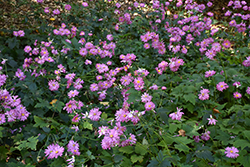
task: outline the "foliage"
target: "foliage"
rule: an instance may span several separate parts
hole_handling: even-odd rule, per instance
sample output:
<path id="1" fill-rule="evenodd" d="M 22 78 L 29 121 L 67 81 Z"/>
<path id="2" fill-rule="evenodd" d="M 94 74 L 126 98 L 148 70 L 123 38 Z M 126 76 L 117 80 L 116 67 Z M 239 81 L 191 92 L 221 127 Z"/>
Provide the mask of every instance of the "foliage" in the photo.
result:
<path id="1" fill-rule="evenodd" d="M 0 119 L 1 165 L 14 166 L 82 166 L 216 166 L 249 166 L 250 138 L 249 123 L 250 107 L 248 103 L 250 96 L 249 68 L 250 64 L 249 34 L 250 28 L 245 17 L 249 19 L 249 15 L 232 13 L 239 8 L 246 8 L 244 2 L 235 1 L 231 6 L 231 11 L 225 15 L 232 20 L 222 22 L 223 29 L 215 26 L 215 21 L 209 9 L 211 1 L 204 5 L 189 1 L 153 1 L 153 4 L 133 4 L 129 9 L 119 10 L 121 4 L 111 1 L 88 2 L 67 4 L 61 3 L 60 15 L 56 9 L 42 9 L 43 0 L 37 0 L 37 10 L 47 14 L 51 19 L 61 17 L 61 26 L 51 27 L 48 20 L 41 19 L 38 34 L 28 29 L 11 31 L 12 37 L 2 37 L 0 48 L 2 61 L 0 69 L 0 96 L 1 108 Z"/>

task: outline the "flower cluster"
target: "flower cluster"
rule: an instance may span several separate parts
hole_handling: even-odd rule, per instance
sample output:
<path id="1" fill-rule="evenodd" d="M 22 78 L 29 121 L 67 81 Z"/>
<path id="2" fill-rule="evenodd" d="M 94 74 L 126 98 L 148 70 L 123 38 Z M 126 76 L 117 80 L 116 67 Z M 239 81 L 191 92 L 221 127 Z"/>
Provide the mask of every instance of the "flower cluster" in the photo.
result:
<path id="1" fill-rule="evenodd" d="M 68 152 L 72 153 L 74 155 L 80 155 L 79 148 L 79 144 L 76 142 L 72 140 L 70 140 L 67 146 L 68 150 Z"/>
<path id="2" fill-rule="evenodd" d="M 64 151 L 64 148 L 62 147 L 57 144 L 52 144 L 48 146 L 44 153 L 45 153 L 45 156 L 49 156 L 47 158 L 49 159 L 58 158 L 58 156 L 62 156 Z"/>

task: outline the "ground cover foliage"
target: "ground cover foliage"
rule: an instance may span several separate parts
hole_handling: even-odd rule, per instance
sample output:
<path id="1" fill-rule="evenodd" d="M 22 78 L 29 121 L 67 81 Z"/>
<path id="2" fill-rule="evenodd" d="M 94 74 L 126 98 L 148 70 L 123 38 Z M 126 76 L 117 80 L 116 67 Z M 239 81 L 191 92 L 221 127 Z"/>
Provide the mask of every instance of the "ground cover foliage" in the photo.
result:
<path id="1" fill-rule="evenodd" d="M 125 7 L 123 2 L 110 1 L 58 2 L 57 6 L 49 7 L 44 4 L 48 1 L 36 0 L 32 17 L 36 18 L 39 26 L 31 26 L 25 29 L 2 29 L 0 44 L 1 57 L 0 76 L 0 150 L 0 166 L 96 166 L 187 166 L 250 166 L 250 103 L 250 75 L 249 71 L 250 61 L 249 50 L 250 35 L 249 16 L 250 5 L 243 1 L 231 1 L 222 9 L 223 17 L 219 21 L 214 19 L 214 14 L 210 9 L 214 7 L 213 1 L 207 1 L 199 4 L 191 0 L 181 1 L 159 1 L 155 0 L 150 3 L 133 2 Z M 27 20 L 22 23 L 28 25 L 32 23 Z M 47 16 L 38 18 L 40 14 Z"/>

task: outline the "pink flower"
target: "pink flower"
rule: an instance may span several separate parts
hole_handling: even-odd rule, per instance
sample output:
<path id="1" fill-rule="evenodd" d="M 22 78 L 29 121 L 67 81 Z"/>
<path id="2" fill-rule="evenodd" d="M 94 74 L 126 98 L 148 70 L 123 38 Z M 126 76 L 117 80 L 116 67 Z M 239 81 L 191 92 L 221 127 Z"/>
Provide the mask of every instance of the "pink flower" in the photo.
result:
<path id="1" fill-rule="evenodd" d="M 16 75 L 19 79 L 20 80 L 24 80 L 26 77 L 22 71 L 21 69 L 17 69 L 16 74 L 15 72 L 15 77 Z"/>
<path id="2" fill-rule="evenodd" d="M 0 114 L 0 125 L 6 122 L 5 114 Z"/>
<path id="3" fill-rule="evenodd" d="M 237 148 L 233 147 L 232 148 L 228 147 L 225 149 L 227 151 L 223 152 L 227 155 L 225 156 L 229 158 L 234 158 L 234 159 L 238 157 L 240 155 L 236 153 L 240 152 L 239 151 Z"/>
<path id="4" fill-rule="evenodd" d="M 24 50 L 27 54 L 28 53 L 33 49 L 29 46 L 25 46 Z"/>
<path id="5" fill-rule="evenodd" d="M 234 98 L 239 99 L 243 96 L 238 92 L 234 92 L 234 94 L 233 92 Z"/>
<path id="6" fill-rule="evenodd" d="M 90 110 L 88 118 L 89 118 L 93 121 L 98 121 L 100 118 L 100 116 L 102 112 L 98 110 L 100 109 L 99 108 L 95 108 Z"/>
<path id="7" fill-rule="evenodd" d="M 108 34 L 107 37 L 108 40 L 111 41 L 113 40 L 112 34 Z"/>
<path id="8" fill-rule="evenodd" d="M 50 11 L 49 12 L 49 7 L 46 7 L 44 10 L 45 13 L 49 13 Z"/>
<path id="9" fill-rule="evenodd" d="M 145 49 L 149 49 L 150 48 L 150 44 L 149 43 L 145 43 L 144 46 Z"/>
<path id="10" fill-rule="evenodd" d="M 155 108 L 155 104 L 154 103 L 150 101 L 151 102 L 147 102 L 145 105 L 146 112 L 147 111 L 149 111 L 154 109 Z"/>
<path id="11" fill-rule="evenodd" d="M 198 143 L 199 143 L 200 139 L 199 136 L 193 136 L 194 141 Z"/>
<path id="12" fill-rule="evenodd" d="M 221 91 L 221 92 L 229 87 L 228 86 L 223 80 L 223 82 L 219 82 L 216 86 L 217 90 Z"/>
<path id="13" fill-rule="evenodd" d="M 234 81 L 233 86 L 237 86 L 235 87 L 237 88 L 241 86 L 240 82 L 235 82 Z"/>
<path id="14" fill-rule="evenodd" d="M 62 156 L 63 152 L 64 152 L 64 148 L 59 146 L 58 144 L 54 145 L 55 144 L 52 144 L 48 146 L 44 153 L 45 153 L 45 156 L 49 156 L 46 158 L 49 159 L 58 158 L 58 156 Z"/>
<path id="15" fill-rule="evenodd" d="M 76 104 L 76 101 L 74 100 L 70 100 L 67 104 L 66 102 L 66 106 L 62 109 L 65 110 L 67 111 L 67 113 L 71 113 L 78 108 Z"/>
<path id="16" fill-rule="evenodd" d="M 210 70 L 205 72 L 205 76 L 206 78 L 212 76 L 217 72 L 213 70 L 212 71 Z"/>
<path id="17" fill-rule="evenodd" d="M 142 102 L 147 103 L 145 102 L 150 102 L 152 98 L 153 97 L 148 94 L 149 93 L 144 93 L 141 97 Z"/>
<path id="18" fill-rule="evenodd" d="M 198 95 L 200 100 L 208 100 L 209 98 L 209 94 L 207 93 L 211 92 L 207 89 L 203 89 L 199 92 L 202 93 Z"/>
<path id="19" fill-rule="evenodd" d="M 71 6 L 68 4 L 66 4 L 65 7 L 66 10 L 71 10 Z"/>
<path id="20" fill-rule="evenodd" d="M 76 96 L 80 93 L 76 90 L 71 90 L 68 94 L 69 98 L 71 98 Z"/>
<path id="21" fill-rule="evenodd" d="M 77 114 L 73 117 L 72 122 L 79 122 L 80 120 L 79 114 Z"/>
<path id="22" fill-rule="evenodd" d="M 158 90 L 158 86 L 155 84 L 154 84 L 148 89 Z"/>
<path id="23" fill-rule="evenodd" d="M 206 132 L 202 134 L 201 139 L 205 141 L 209 140 L 210 138 L 209 134 L 210 136 L 210 131 L 205 130 L 207 131 Z"/>
<path id="24" fill-rule="evenodd" d="M 60 14 L 60 13 L 59 9 L 55 9 L 54 11 L 53 9 L 53 14 L 56 15 Z"/>
<path id="25" fill-rule="evenodd" d="M 1 86 L 6 82 L 7 76 L 4 74 L 1 75 L 0 73 L 0 86 Z"/>
<path id="26" fill-rule="evenodd" d="M 212 125 L 212 124 L 216 125 L 217 120 L 213 118 L 212 119 L 212 115 L 209 116 L 211 117 L 206 119 L 210 121 L 209 122 L 208 125 Z"/>
<path id="27" fill-rule="evenodd" d="M 222 45 L 226 48 L 230 48 L 231 46 L 231 45 L 230 41 L 226 40 L 225 39 Z"/>
<path id="28" fill-rule="evenodd" d="M 80 155 L 79 148 L 79 144 L 76 142 L 72 140 L 70 140 L 67 146 L 68 150 L 68 152 L 72 153 L 74 155 Z"/>
<path id="29" fill-rule="evenodd" d="M 247 94 L 250 94 L 250 87 L 248 87 L 246 91 Z"/>
<path id="30" fill-rule="evenodd" d="M 183 109 L 179 109 L 177 106 L 177 112 L 170 114 L 169 115 L 170 118 L 172 118 L 172 120 L 181 120 L 181 118 L 184 113 L 183 112 L 179 112 Z"/>
<path id="31" fill-rule="evenodd" d="M 19 30 L 18 33 L 19 36 L 22 37 L 25 35 L 25 34 L 23 30 Z"/>
<path id="32" fill-rule="evenodd" d="M 87 2 L 83 2 L 82 5 L 82 6 L 87 7 L 88 7 L 88 3 Z"/>

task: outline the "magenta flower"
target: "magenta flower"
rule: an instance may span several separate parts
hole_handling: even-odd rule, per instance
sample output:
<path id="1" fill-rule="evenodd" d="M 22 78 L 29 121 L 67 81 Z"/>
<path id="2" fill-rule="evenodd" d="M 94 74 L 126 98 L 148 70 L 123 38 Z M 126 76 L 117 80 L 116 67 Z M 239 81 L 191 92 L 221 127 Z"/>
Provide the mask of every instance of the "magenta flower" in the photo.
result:
<path id="1" fill-rule="evenodd" d="M 250 94 L 250 87 L 248 87 L 246 91 L 247 94 Z"/>
<path id="2" fill-rule="evenodd" d="M 219 82 L 216 86 L 217 90 L 221 91 L 221 92 L 229 87 L 228 86 L 223 80 L 223 82 Z"/>
<path id="3" fill-rule="evenodd" d="M 68 94 L 69 98 L 71 98 L 76 96 L 80 93 L 76 90 L 71 90 Z"/>
<path id="4" fill-rule="evenodd" d="M 0 125 L 6 122 L 5 114 L 0 114 Z"/>
<path id="5" fill-rule="evenodd" d="M 25 46 L 24 50 L 27 54 L 28 53 L 33 49 L 29 46 Z"/>
<path id="6" fill-rule="evenodd" d="M 194 141 L 198 143 L 199 143 L 200 139 L 199 136 L 193 136 Z"/>
<path id="7" fill-rule="evenodd" d="M 16 75 L 19 79 L 20 80 L 24 80 L 26 77 L 22 71 L 20 70 L 22 69 L 17 69 L 16 74 L 15 72 L 15 77 Z"/>
<path id="8" fill-rule="evenodd" d="M 48 82 L 49 88 L 51 91 L 57 91 L 59 87 L 59 83 L 58 82 L 54 80 L 51 80 Z"/>
<path id="9" fill-rule="evenodd" d="M 23 30 L 19 30 L 18 33 L 19 36 L 22 37 L 25 35 L 25 34 Z"/>
<path id="10" fill-rule="evenodd" d="M 70 100 L 67 104 L 66 102 L 66 106 L 62 109 L 67 111 L 67 113 L 71 113 L 75 110 L 78 109 L 77 104 L 76 106 L 76 101 L 74 100 Z"/>
<path id="11" fill-rule="evenodd" d="M 211 92 L 207 89 L 203 89 L 199 92 L 202 93 L 198 95 L 200 100 L 208 100 L 209 98 L 209 94 L 207 93 Z"/>
<path id="12" fill-rule="evenodd" d="M 206 132 L 202 134 L 201 139 L 205 141 L 209 140 L 210 138 L 209 134 L 210 136 L 210 131 L 205 130 L 207 131 Z"/>
<path id="13" fill-rule="evenodd" d="M 170 114 L 169 115 L 170 118 L 172 118 L 172 120 L 181 120 L 181 118 L 184 113 L 179 111 L 183 110 L 181 109 L 183 108 L 179 109 L 177 106 L 177 112 Z"/>
<path id="14" fill-rule="evenodd" d="M 6 82 L 7 76 L 4 74 L 1 75 L 0 73 L 0 86 L 1 86 Z"/>
<path id="15" fill-rule="evenodd" d="M 239 82 L 234 82 L 233 85 L 234 86 L 237 88 L 241 86 L 241 83 Z"/>
<path id="16" fill-rule="evenodd" d="M 90 110 L 88 118 L 89 118 L 93 121 L 98 121 L 100 118 L 100 116 L 102 112 L 98 110 L 100 109 L 99 108 L 95 108 Z"/>
<path id="17" fill-rule="evenodd" d="M 65 6 L 66 11 L 67 10 L 71 10 L 71 5 L 67 4 Z"/>
<path id="18" fill-rule="evenodd" d="M 239 99 L 243 96 L 238 92 L 234 92 L 234 94 L 233 92 L 234 98 Z"/>
<path id="19" fill-rule="evenodd" d="M 60 13 L 59 9 L 55 9 L 54 11 L 53 9 L 53 14 L 56 15 L 60 14 Z"/>
<path id="20" fill-rule="evenodd" d="M 216 121 L 213 117 L 212 119 L 212 115 L 209 116 L 211 117 L 206 119 L 210 121 L 209 122 L 208 125 L 212 125 L 212 124 L 216 125 L 217 119 Z"/>
<path id="21" fill-rule="evenodd" d="M 46 158 L 49 159 L 58 158 L 58 156 L 62 156 L 63 152 L 64 152 L 64 148 L 59 146 L 58 144 L 54 145 L 55 144 L 52 144 L 48 146 L 44 153 L 45 153 L 45 156 L 49 156 Z"/>
<path id="22" fill-rule="evenodd" d="M 90 85 L 90 89 L 93 93 L 93 91 L 98 91 L 98 89 L 99 89 L 97 84 L 95 83 L 94 83 Z"/>
<path id="23" fill-rule="evenodd" d="M 238 157 L 240 155 L 236 153 L 240 151 L 236 148 L 235 147 L 231 147 L 233 148 L 227 147 L 225 150 L 227 151 L 223 152 L 227 155 L 225 156 L 229 158 L 234 158 L 234 159 Z"/>
<path id="24" fill-rule="evenodd" d="M 88 3 L 87 2 L 83 2 L 82 5 L 82 6 L 87 7 L 88 7 Z"/>
<path id="25" fill-rule="evenodd" d="M 147 103 L 145 102 L 150 102 L 152 98 L 153 97 L 148 94 L 149 93 L 144 93 L 141 97 L 142 102 Z"/>
<path id="26" fill-rule="evenodd" d="M 154 109 L 155 108 L 155 104 L 154 103 L 150 101 L 151 102 L 147 102 L 145 105 L 146 112 L 147 111 L 149 111 Z"/>
<path id="27" fill-rule="evenodd" d="M 72 140 L 70 140 L 67 146 L 68 150 L 68 152 L 72 153 L 74 155 L 80 155 L 79 148 L 79 144 L 76 142 Z"/>

